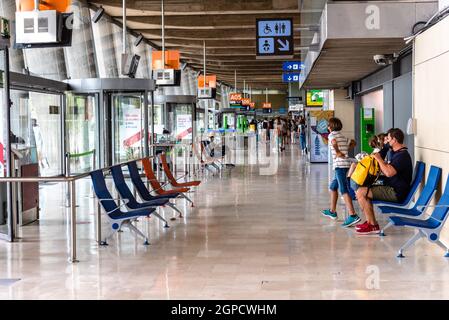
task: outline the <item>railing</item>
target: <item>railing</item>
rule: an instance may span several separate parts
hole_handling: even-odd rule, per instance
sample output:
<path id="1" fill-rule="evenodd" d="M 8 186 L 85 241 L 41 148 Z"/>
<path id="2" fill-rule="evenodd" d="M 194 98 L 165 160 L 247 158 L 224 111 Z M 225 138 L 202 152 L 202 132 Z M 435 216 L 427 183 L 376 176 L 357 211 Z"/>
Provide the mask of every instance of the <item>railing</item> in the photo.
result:
<path id="1" fill-rule="evenodd" d="M 35 182 L 46 182 L 67 183 L 70 196 L 70 213 L 69 217 L 70 227 L 70 237 L 69 241 L 70 247 L 69 260 L 72 264 L 78 262 L 77 257 L 77 228 L 76 223 L 77 219 L 76 200 L 76 181 L 86 178 L 90 176 L 90 172 L 80 174 L 75 176 L 45 177 L 4 177 L 0 178 L 0 183 L 18 183 L 16 184 Z M 99 201 L 97 201 L 96 228 L 96 239 L 97 243 L 101 243 L 101 210 Z M 127 161 L 123 163 L 114 165 L 114 166 L 118 165 L 122 166 L 134 161 L 141 161 L 143 158 Z M 113 166 L 111 166 L 100 169 L 104 172 L 108 172 Z"/>

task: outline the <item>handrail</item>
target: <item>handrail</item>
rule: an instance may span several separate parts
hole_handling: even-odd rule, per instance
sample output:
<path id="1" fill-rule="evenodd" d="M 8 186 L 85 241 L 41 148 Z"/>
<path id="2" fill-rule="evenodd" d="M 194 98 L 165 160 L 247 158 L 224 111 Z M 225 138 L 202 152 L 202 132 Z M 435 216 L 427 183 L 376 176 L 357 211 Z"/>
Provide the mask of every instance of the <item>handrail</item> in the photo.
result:
<path id="1" fill-rule="evenodd" d="M 70 254 L 69 261 L 73 263 L 77 262 L 76 245 L 77 241 L 76 240 L 77 229 L 76 220 L 77 216 L 76 205 L 76 181 L 88 177 L 93 172 L 100 170 L 104 173 L 110 170 L 113 166 L 109 166 L 104 168 L 73 176 L 63 176 L 41 177 L 0 177 L 0 183 L 12 183 L 47 182 L 58 182 L 67 183 L 70 196 L 70 219 Z M 100 212 L 98 209 L 97 220 L 97 240 L 101 240 L 101 223 Z M 127 161 L 119 164 L 113 165 L 116 166 L 123 166 L 135 161 L 140 161 L 146 158 L 155 158 L 151 156 Z"/>
<path id="2" fill-rule="evenodd" d="M 80 153 L 71 153 L 67 152 L 67 156 L 70 158 L 78 158 L 90 155 L 94 155 L 96 153 L 96 149 L 92 149 L 92 150 Z"/>

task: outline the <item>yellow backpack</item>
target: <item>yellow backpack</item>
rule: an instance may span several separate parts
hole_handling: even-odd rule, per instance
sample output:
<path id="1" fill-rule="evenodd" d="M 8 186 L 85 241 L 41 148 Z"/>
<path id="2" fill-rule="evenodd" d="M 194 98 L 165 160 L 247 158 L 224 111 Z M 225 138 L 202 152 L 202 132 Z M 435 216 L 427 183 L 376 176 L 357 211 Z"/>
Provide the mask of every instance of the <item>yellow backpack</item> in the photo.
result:
<path id="1" fill-rule="evenodd" d="M 371 156 L 366 156 L 358 162 L 356 168 L 352 174 L 351 178 L 357 185 L 361 186 L 368 187 L 374 184 L 378 178 L 380 174 L 380 170 L 378 162 Z"/>

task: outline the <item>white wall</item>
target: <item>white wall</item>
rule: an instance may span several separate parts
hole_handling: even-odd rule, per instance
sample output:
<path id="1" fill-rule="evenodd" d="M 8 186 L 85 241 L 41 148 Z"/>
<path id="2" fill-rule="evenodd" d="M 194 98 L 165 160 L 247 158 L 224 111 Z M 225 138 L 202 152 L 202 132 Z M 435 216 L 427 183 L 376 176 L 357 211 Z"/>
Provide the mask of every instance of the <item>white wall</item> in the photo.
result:
<path id="1" fill-rule="evenodd" d="M 332 90 L 330 93 L 329 103 L 330 101 L 330 109 L 334 111 L 334 115 L 341 120 L 343 124 L 343 128 L 342 132 L 346 137 L 351 139 L 355 139 L 355 134 L 354 111 L 354 101 L 346 99 L 347 94 L 346 90 Z"/>
<path id="2" fill-rule="evenodd" d="M 415 154 L 416 160 L 421 160 L 427 163 L 439 166 L 443 168 L 443 173 L 442 186 L 444 186 L 449 169 L 449 140 L 447 136 L 447 130 L 449 122 L 449 43 L 449 17 L 446 18 L 416 38 L 415 44 L 414 65 L 414 118 L 417 119 L 417 132 L 415 136 Z M 444 238 L 449 240 L 449 228 L 444 233 Z"/>

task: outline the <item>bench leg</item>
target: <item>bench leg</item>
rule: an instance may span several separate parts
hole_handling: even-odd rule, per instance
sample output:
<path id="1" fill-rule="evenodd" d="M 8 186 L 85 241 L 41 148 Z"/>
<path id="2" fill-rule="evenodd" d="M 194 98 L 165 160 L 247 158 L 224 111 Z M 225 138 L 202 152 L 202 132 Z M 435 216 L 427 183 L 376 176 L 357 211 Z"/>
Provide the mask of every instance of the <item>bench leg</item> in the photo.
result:
<path id="1" fill-rule="evenodd" d="M 394 223 L 390 221 L 385 227 L 383 227 L 379 234 L 381 236 L 385 236 L 385 232 L 384 231 L 394 225 Z"/>
<path id="2" fill-rule="evenodd" d="M 397 257 L 400 258 L 404 258 L 403 253 L 403 251 L 407 249 L 411 246 L 418 240 L 422 237 L 423 237 L 423 234 L 420 232 L 422 231 L 419 231 L 412 237 L 399 249 Z"/>
<path id="3" fill-rule="evenodd" d="M 173 209 L 175 211 L 179 213 L 179 218 L 183 218 L 183 214 L 182 213 L 175 205 L 176 204 L 171 203 L 167 203 L 167 205 Z"/>
<path id="4" fill-rule="evenodd" d="M 441 240 L 438 240 L 434 242 L 443 249 L 445 250 L 445 256 L 443 257 L 449 257 L 449 249 Z"/>
<path id="5" fill-rule="evenodd" d="M 123 224 L 123 222 L 120 223 L 114 222 L 111 223 L 111 228 L 109 232 L 103 241 L 100 242 L 100 245 L 103 246 L 107 246 L 108 244 L 108 240 L 110 240 L 113 236 L 115 233 L 120 231 Z M 119 226 L 116 228 L 114 228 L 115 223 L 117 225 Z"/>
<path id="6" fill-rule="evenodd" d="M 187 201 L 191 203 L 191 207 L 194 207 L 194 204 L 192 200 L 186 195 L 182 193 L 181 196 L 185 198 Z"/>
<path id="7" fill-rule="evenodd" d="M 158 213 L 155 211 L 151 214 L 153 215 L 165 223 L 164 228 L 169 228 L 168 222 Z"/>
<path id="8" fill-rule="evenodd" d="M 140 236 L 145 240 L 144 245 L 149 245 L 149 241 L 147 236 L 143 234 L 140 230 L 133 225 L 131 224 L 133 223 L 129 222 L 125 225 L 129 228 L 130 231 L 135 233 L 136 234 Z"/>

